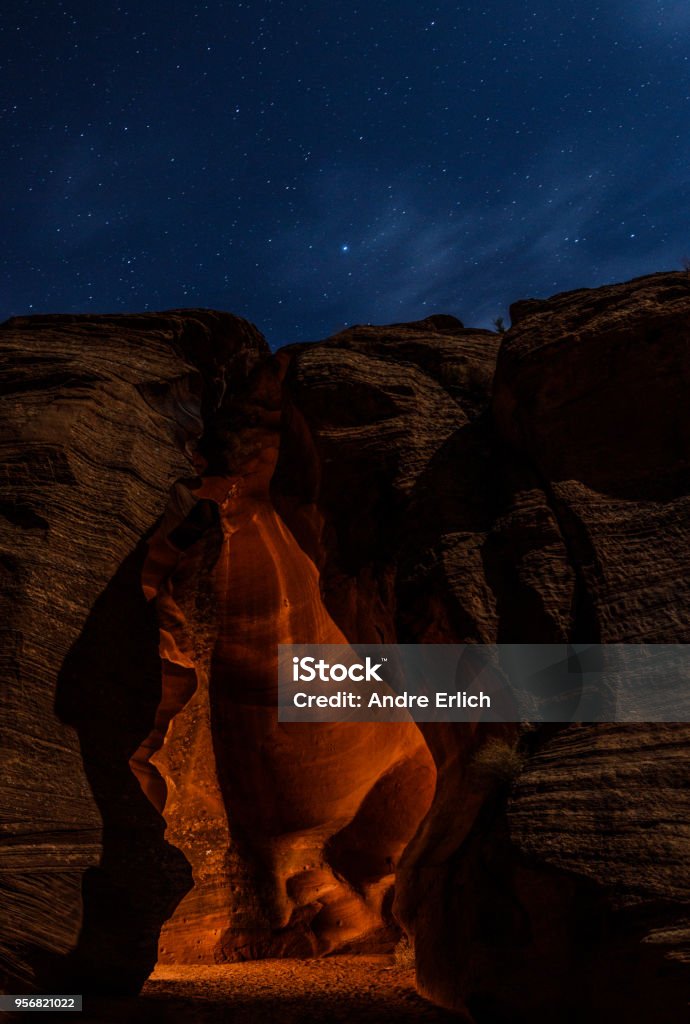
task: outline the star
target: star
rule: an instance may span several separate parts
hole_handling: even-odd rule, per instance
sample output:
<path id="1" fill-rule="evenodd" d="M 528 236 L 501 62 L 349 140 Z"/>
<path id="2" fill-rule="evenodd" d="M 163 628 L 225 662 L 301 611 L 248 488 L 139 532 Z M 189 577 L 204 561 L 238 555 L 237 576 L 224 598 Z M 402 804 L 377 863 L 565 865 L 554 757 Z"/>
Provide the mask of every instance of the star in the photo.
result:
<path id="1" fill-rule="evenodd" d="M 14 3 L 13 46 L 0 49 L 0 70 L 10 76 L 14 101 L 0 115 L 14 122 L 4 156 L 0 219 L 13 244 L 0 251 L 0 319 L 24 312 L 83 312 L 86 301 L 104 311 L 176 308 L 188 301 L 245 314 L 267 328 L 276 344 L 328 336 L 341 322 L 415 320 L 422 308 L 458 314 L 469 325 L 490 328 L 496 313 L 517 298 L 601 284 L 673 266 L 686 247 L 687 227 L 677 211 L 690 155 L 690 134 L 679 131 L 689 103 L 686 1 L 640 0 L 618 15 L 599 0 L 582 0 L 567 27 L 537 4 L 464 4 L 458 17 L 445 4 L 322 5 L 316 22 L 293 18 L 289 2 L 189 3 L 179 17 L 161 21 L 155 0 L 116 4 L 122 16 L 112 24 L 103 5 L 82 21 L 65 10 L 80 4 Z M 639 189 L 642 166 L 653 187 Z M 112 41 L 105 64 L 99 39 Z M 494 10 L 504 9 L 499 34 Z M 483 54 L 479 72 L 471 54 Z M 36 17 L 55 7 L 61 15 Z M 325 58 L 315 76 L 314 58 Z"/>

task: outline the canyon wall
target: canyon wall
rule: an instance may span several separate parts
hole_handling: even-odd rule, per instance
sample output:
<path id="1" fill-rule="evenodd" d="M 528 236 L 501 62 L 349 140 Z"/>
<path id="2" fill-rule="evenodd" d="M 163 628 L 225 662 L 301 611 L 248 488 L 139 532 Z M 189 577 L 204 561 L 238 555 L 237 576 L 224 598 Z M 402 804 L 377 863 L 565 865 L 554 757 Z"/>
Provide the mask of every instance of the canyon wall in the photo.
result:
<path id="1" fill-rule="evenodd" d="M 468 1006 L 477 1021 L 508 1022 L 628 1020 L 676 1022 L 686 1017 L 690 982 L 690 829 L 689 824 L 690 730 L 687 725 L 545 726 L 522 735 L 511 781 L 479 770 L 481 758 L 459 765 L 445 795 L 438 789 L 431 813 L 403 859 L 398 897 L 400 912 L 416 934 L 420 991 L 452 1007 Z M 496 454 L 511 467 L 512 493 L 491 529 L 483 551 L 498 553 L 502 570 L 487 573 L 500 610 L 494 639 L 521 642 L 687 642 L 690 619 L 690 445 L 687 391 L 690 378 L 690 282 L 684 274 L 660 274 L 619 285 L 517 304 L 498 356 L 492 399 Z M 448 742 L 435 757 L 438 766 L 451 763 L 457 744 Z M 447 821 L 457 821 L 456 839 L 449 843 Z"/>
<path id="2" fill-rule="evenodd" d="M 611 1019 L 677 1021 L 687 1001 L 689 946 L 688 727 L 678 726 L 278 725 L 275 708 L 276 645 L 280 642 L 684 642 L 688 640 L 690 279 L 671 273 L 514 305 L 508 334 L 468 329 L 449 315 L 388 327 L 356 326 L 322 342 L 288 346 L 272 356 L 254 327 L 226 314 L 188 311 L 157 316 L 25 318 L 2 326 L 5 477 L 1 552 L 8 764 L 1 883 L 15 912 L 0 949 L 9 981 L 29 987 L 46 977 L 89 977 L 94 985 L 136 988 L 153 965 L 159 929 L 161 960 L 194 962 L 391 948 L 401 924 L 414 940 L 421 993 L 482 1023 Z"/>
<path id="3" fill-rule="evenodd" d="M 2 780 L 0 832 L 2 904 L 0 971 L 9 992 L 35 987 L 44 991 L 74 975 L 83 985 L 137 991 L 156 959 L 158 931 L 193 881 L 184 855 L 164 840 L 165 823 L 146 798 L 129 768 L 128 759 L 149 731 L 161 694 L 157 620 L 143 593 L 141 579 L 149 535 L 165 509 L 172 484 L 205 463 L 196 450 L 210 408 L 217 403 L 219 378 L 243 379 L 268 347 L 256 328 L 228 314 L 189 311 L 183 314 L 104 317 L 34 317 L 11 320 L 0 328 L 0 616 Z"/>

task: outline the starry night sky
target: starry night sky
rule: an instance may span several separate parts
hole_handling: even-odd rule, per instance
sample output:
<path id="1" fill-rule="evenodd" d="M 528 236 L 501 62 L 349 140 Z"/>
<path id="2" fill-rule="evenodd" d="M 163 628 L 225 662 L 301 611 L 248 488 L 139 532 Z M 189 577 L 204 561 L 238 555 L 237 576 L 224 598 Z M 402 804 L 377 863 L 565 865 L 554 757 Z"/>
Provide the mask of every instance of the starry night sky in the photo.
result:
<path id="1" fill-rule="evenodd" d="M 2 149 L 0 318 L 30 312 L 115 312 L 199 305 L 229 310 L 254 320 L 273 344 L 324 337 L 350 323 L 412 320 L 437 312 L 455 313 L 471 326 L 488 326 L 514 300 L 679 267 L 690 251 L 690 2 L 686 0 L 478 0 L 474 4 L 401 0 L 264 0 L 256 2 L 161 0 L 3 0 L 0 22 Z"/>

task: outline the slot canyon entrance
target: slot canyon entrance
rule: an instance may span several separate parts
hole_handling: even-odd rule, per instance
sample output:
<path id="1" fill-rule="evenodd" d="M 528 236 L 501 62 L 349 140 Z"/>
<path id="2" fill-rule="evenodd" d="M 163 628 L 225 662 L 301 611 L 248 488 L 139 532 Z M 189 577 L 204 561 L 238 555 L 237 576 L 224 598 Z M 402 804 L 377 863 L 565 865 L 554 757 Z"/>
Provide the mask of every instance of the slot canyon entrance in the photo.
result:
<path id="1" fill-rule="evenodd" d="M 279 641 L 379 643 L 683 644 L 687 638 L 687 476 L 683 440 L 689 298 L 687 274 L 662 273 L 618 285 L 516 304 L 509 337 L 467 328 L 447 315 L 387 326 L 359 325 L 321 342 L 290 345 L 275 354 L 249 322 L 215 311 L 18 318 L 4 325 L 6 471 L 2 549 L 5 791 L 0 958 L 8 992 L 84 994 L 84 1022 L 175 1020 L 296 1021 L 445 1019 L 421 995 L 487 1024 L 622 1020 L 674 1024 L 688 1016 L 687 722 L 488 724 L 281 725 L 276 719 L 274 652 Z M 416 937 L 416 974 L 393 965 L 398 920 Z"/>
<path id="2" fill-rule="evenodd" d="M 227 424 L 216 462 L 204 458 L 204 476 L 176 484 L 165 516 L 149 542 L 141 581 L 146 599 L 155 604 L 159 624 L 162 691 L 153 729 L 129 762 L 143 790 L 166 822 L 166 840 L 184 853 L 195 881 L 161 930 L 156 971 L 143 992 L 199 990 L 203 999 L 232 981 L 251 1003 L 252 986 L 304 1009 L 305 994 L 342 1005 L 347 991 L 366 1008 L 375 992 L 376 1019 L 420 1019 L 420 1014 L 443 1014 L 415 995 L 413 967 L 400 968 L 391 955 L 402 934 L 393 914 L 395 867 L 431 803 L 436 779 L 436 766 L 415 723 L 284 724 L 277 721 L 277 645 L 283 643 L 346 643 L 348 639 L 325 605 L 317 567 L 321 525 L 316 505 L 300 504 L 298 511 L 274 487 L 279 453 L 281 366 L 270 363 L 235 416 L 245 425 Z M 391 1000 L 404 1003 L 392 1017 Z M 338 1019 L 331 1005 L 325 1019 Z"/>

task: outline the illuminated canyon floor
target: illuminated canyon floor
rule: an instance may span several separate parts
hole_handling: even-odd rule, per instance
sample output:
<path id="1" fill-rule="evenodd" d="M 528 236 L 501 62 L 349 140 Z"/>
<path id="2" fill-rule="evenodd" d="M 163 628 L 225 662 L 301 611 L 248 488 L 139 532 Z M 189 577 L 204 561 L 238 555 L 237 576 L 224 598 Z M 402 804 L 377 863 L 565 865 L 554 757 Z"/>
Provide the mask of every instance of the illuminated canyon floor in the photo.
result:
<path id="1" fill-rule="evenodd" d="M 396 965 L 391 956 L 341 956 L 320 960 L 266 960 L 218 966 L 158 966 L 138 998 L 123 1000 L 86 998 L 80 1020 L 84 1024 L 157 1024 L 161 1022 L 212 1024 L 230 1021 L 234 1024 L 358 1024 L 412 1024 L 417 1021 L 426 1024 L 461 1024 L 462 1018 L 438 1008 L 420 997 L 414 989 L 413 971 Z"/>

